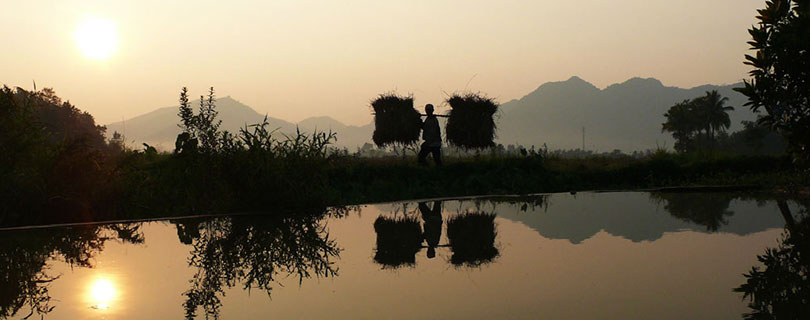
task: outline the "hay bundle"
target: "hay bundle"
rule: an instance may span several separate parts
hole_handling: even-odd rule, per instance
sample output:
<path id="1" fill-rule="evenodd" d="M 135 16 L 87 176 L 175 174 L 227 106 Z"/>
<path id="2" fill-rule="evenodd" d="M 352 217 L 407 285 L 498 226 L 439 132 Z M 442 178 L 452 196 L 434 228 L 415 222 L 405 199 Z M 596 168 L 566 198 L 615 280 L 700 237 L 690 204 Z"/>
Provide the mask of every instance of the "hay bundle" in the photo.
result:
<path id="1" fill-rule="evenodd" d="M 491 262 L 500 253 L 494 245 L 496 235 L 496 231 L 494 221 L 495 215 L 491 214 L 474 212 L 468 212 L 450 218 L 447 222 L 447 234 L 452 251 L 451 264 L 458 265 L 479 266 L 485 263 Z"/>
<path id="2" fill-rule="evenodd" d="M 423 239 L 421 226 L 417 219 L 412 217 L 406 217 L 398 219 L 379 216 L 374 223 L 374 227 L 377 237 L 376 242 L 377 248 L 374 259 L 378 263 L 388 267 L 399 267 L 403 265 L 411 265 L 415 264 L 415 255 L 421 248 Z"/>
<path id="3" fill-rule="evenodd" d="M 446 137 L 447 141 L 456 146 L 467 149 L 481 149 L 494 146 L 494 142 L 496 126 L 493 117 L 498 108 L 498 106 L 493 99 L 484 96 L 480 94 L 470 93 L 463 95 L 455 94 L 446 100 L 451 108 L 446 126 Z"/>
<path id="4" fill-rule="evenodd" d="M 413 108 L 413 96 L 403 97 L 399 96 L 394 93 L 382 94 L 370 103 L 375 113 L 375 130 L 372 137 L 375 144 L 380 147 L 396 144 L 408 145 L 418 141 L 422 124 L 420 114 L 417 110 Z"/>

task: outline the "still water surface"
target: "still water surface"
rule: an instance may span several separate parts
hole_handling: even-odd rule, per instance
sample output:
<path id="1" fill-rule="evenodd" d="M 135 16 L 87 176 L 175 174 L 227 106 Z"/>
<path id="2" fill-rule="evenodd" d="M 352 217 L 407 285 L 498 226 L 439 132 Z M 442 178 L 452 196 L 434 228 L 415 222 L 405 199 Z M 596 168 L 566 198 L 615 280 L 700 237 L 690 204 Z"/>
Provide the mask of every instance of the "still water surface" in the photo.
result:
<path id="1" fill-rule="evenodd" d="M 268 216 L 234 216 L 6 231 L 0 231 L 0 278 L 7 286 L 0 290 L 0 318 L 73 319 L 162 319 L 195 318 L 248 319 L 283 318 L 364 318 L 663 319 L 737 319 L 748 310 L 741 294 L 731 291 L 745 281 L 743 273 L 758 264 L 756 256 L 779 242 L 786 221 L 769 195 L 713 193 L 671 193 L 619 192 L 566 194 L 485 199 L 394 203 L 334 209 L 323 215 L 306 215 L 281 219 Z"/>

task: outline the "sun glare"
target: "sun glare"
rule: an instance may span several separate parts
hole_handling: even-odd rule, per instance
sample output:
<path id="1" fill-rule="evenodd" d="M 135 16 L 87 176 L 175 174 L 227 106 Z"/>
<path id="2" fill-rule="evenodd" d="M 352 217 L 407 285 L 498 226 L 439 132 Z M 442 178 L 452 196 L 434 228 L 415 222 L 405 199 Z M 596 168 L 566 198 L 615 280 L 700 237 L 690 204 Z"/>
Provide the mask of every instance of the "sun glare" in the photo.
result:
<path id="1" fill-rule="evenodd" d="M 117 295 L 117 291 L 111 280 L 107 278 L 99 278 L 90 284 L 88 298 L 92 308 L 95 309 L 105 310 L 110 308 L 110 304 L 114 301 Z"/>
<path id="2" fill-rule="evenodd" d="M 114 52 L 118 42 L 115 25 L 111 20 L 100 18 L 89 18 L 80 23 L 75 32 L 75 39 L 78 47 L 85 57 L 95 60 L 107 60 Z"/>

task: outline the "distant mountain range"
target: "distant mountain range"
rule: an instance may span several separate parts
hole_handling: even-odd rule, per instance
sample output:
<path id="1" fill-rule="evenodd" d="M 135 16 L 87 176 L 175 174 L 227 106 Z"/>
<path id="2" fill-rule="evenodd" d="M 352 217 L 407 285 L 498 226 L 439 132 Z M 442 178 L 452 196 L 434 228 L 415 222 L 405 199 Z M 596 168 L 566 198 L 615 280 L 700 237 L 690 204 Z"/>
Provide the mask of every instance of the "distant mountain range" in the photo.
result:
<path id="1" fill-rule="evenodd" d="M 545 142 L 550 149 L 573 149 L 582 147 L 582 128 L 585 127 L 585 150 L 610 151 L 617 148 L 625 151 L 653 149 L 658 146 L 672 148 L 674 142 L 670 134 L 661 132 L 662 124 L 665 120 L 664 113 L 673 105 L 681 101 L 704 95 L 706 91 L 717 90 L 721 95 L 729 98 L 728 104 L 736 109 L 730 113 L 732 131 L 742 129 L 741 120 L 753 120 L 757 117 L 746 107 L 742 107 L 746 100 L 745 96 L 732 89 L 743 85 L 741 83 L 721 86 L 707 85 L 686 89 L 665 86 L 657 79 L 632 78 L 622 83 L 611 85 L 604 89 L 600 89 L 577 77 L 572 77 L 566 81 L 545 83 L 521 99 L 501 104 L 498 131 L 499 143 L 541 146 Z"/>
<path id="2" fill-rule="evenodd" d="M 541 146 L 545 143 L 551 149 L 573 149 L 582 147 L 582 128 L 585 127 L 585 143 L 588 150 L 610 151 L 617 148 L 625 151 L 653 149 L 658 146 L 672 148 L 673 141 L 670 135 L 661 132 L 661 125 L 664 121 L 664 114 L 669 107 L 680 101 L 700 96 L 711 90 L 718 90 L 721 95 L 729 98 L 728 104 L 736 109 L 731 113 L 732 131 L 741 129 L 741 120 L 753 120 L 757 117 L 747 108 L 742 106 L 746 98 L 732 89 L 742 85 L 706 85 L 688 89 L 664 86 L 658 79 L 635 78 L 600 89 L 576 76 L 565 81 L 545 83 L 532 92 L 518 100 L 512 100 L 502 104 L 497 116 L 498 132 L 497 142 L 505 145 L 516 144 Z M 180 132 L 177 114 L 178 106 L 162 108 L 121 122 L 107 124 L 108 134 L 116 131 L 125 135 L 128 143 L 138 145 L 145 142 L 165 150 L 173 149 L 175 138 Z M 281 119 L 267 117 L 271 127 L 287 134 L 294 133 L 297 125 L 302 131 L 331 130 L 338 134 L 337 146 L 353 149 L 370 141 L 374 128 L 372 123 L 362 126 L 348 126 L 328 116 L 308 118 L 296 124 Z M 265 116 L 229 96 L 216 100 L 223 129 L 233 132 L 246 125 L 261 122 Z"/>
<path id="3" fill-rule="evenodd" d="M 667 202 L 657 200 L 648 192 L 582 192 L 575 195 L 560 193 L 547 195 L 540 206 L 534 206 L 525 199 L 496 198 L 484 201 L 448 201 L 443 204 L 445 219 L 463 212 L 476 212 L 495 213 L 498 217 L 521 223 L 532 229 L 542 236 L 549 239 L 563 239 L 575 244 L 581 243 L 603 232 L 635 242 L 656 241 L 668 233 L 688 231 L 707 233 L 717 232 L 734 234 L 743 236 L 771 229 L 782 229 L 785 224 L 775 201 L 746 199 L 719 193 L 685 194 L 679 198 L 681 207 L 690 205 L 697 221 L 709 221 L 705 217 L 717 216 L 716 212 L 711 212 L 714 208 L 700 206 L 708 199 L 727 200 L 728 207 L 723 209 L 718 229 L 714 231 L 694 221 L 673 215 L 666 208 Z M 387 213 L 403 210 L 403 202 L 374 205 L 382 212 Z M 412 211 L 416 204 L 408 203 Z"/>
<path id="4" fill-rule="evenodd" d="M 163 150 L 173 150 L 176 137 L 181 131 L 179 127 L 178 106 L 160 108 L 153 111 L 127 120 L 106 125 L 108 136 L 117 131 L 124 135 L 128 144 L 138 146 L 142 143 L 147 143 Z M 348 126 L 329 117 L 314 117 L 308 118 L 296 124 L 280 119 L 267 116 L 270 129 L 277 129 L 280 134 L 293 134 L 297 126 L 302 132 L 325 131 L 331 130 L 338 133 L 337 145 L 353 148 L 369 141 L 373 131 L 373 124 L 362 126 Z M 218 119 L 222 120 L 221 129 L 236 133 L 247 125 L 259 123 L 264 119 L 265 115 L 260 114 L 250 107 L 230 97 L 217 98 Z M 191 102 L 192 106 L 199 106 L 199 100 Z"/>

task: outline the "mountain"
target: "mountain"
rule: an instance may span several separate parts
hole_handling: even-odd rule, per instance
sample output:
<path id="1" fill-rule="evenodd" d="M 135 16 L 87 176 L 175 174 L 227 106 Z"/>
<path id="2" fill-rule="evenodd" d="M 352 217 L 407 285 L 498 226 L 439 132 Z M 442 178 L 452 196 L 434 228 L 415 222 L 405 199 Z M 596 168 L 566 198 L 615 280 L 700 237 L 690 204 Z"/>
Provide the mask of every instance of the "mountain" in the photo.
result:
<path id="1" fill-rule="evenodd" d="M 371 143 L 371 139 L 374 128 L 373 122 L 363 126 L 348 126 L 332 118 L 324 116 L 318 117 L 310 117 L 299 122 L 298 125 L 301 129 L 311 132 L 315 130 L 322 131 L 331 131 L 337 133 L 337 137 L 336 146 L 345 147 L 352 151 L 366 143 Z"/>
<path id="2" fill-rule="evenodd" d="M 727 104 L 736 108 L 730 115 L 732 124 L 730 131 L 742 129 L 741 120 L 753 120 L 757 117 L 746 107 L 741 106 L 747 101 L 743 95 L 732 90 L 742 84 L 722 85 L 706 85 L 688 89 L 664 86 L 659 80 L 652 78 L 635 78 L 600 89 L 578 77 L 572 77 L 566 81 L 545 83 L 532 92 L 518 100 L 512 100 L 501 105 L 498 124 L 498 143 L 542 146 L 545 142 L 550 149 L 570 149 L 582 147 L 582 128 L 585 127 L 586 149 L 604 151 L 619 149 L 626 151 L 652 149 L 658 146 L 672 148 L 674 141 L 669 133 L 661 133 L 661 127 L 665 119 L 663 115 L 671 106 L 681 101 L 704 95 L 706 91 L 717 90 L 721 95 L 729 98 Z"/>
<path id="3" fill-rule="evenodd" d="M 742 129 L 741 120 L 755 120 L 755 115 L 746 107 L 741 106 L 747 101 L 744 96 L 732 90 L 742 84 L 722 85 L 706 85 L 688 89 L 664 86 L 659 80 L 651 78 L 635 78 L 601 89 L 576 76 L 564 81 L 545 83 L 519 100 L 512 100 L 502 104 L 496 120 L 498 127 L 496 143 L 543 146 L 544 142 L 551 149 L 573 149 L 582 147 L 582 128 L 585 127 L 586 149 L 602 151 L 617 149 L 628 151 L 654 149 L 658 146 L 672 148 L 674 142 L 670 134 L 661 132 L 661 125 L 665 120 L 663 115 L 671 106 L 681 101 L 704 95 L 706 91 L 715 90 L 729 99 L 727 104 L 736 108 L 730 115 L 732 124 L 730 131 Z M 163 150 L 172 150 L 179 130 L 178 106 L 159 109 L 125 121 L 108 124 L 107 131 L 109 135 L 116 131 L 125 135 L 128 144 L 138 146 L 144 142 L 154 145 Z M 337 133 L 336 146 L 352 150 L 370 141 L 374 128 L 373 122 L 363 126 L 349 126 L 329 117 L 321 116 L 308 118 L 296 124 L 280 119 L 268 117 L 269 127 L 285 134 L 294 134 L 297 125 L 302 132 L 323 131 L 330 130 Z M 244 126 L 261 122 L 264 116 L 233 98 L 227 96 L 216 101 L 223 129 L 235 133 Z M 199 104 L 198 100 L 190 103 L 195 106 Z"/>
<path id="4" fill-rule="evenodd" d="M 667 210 L 666 202 L 661 203 L 647 192 L 619 192 L 615 193 L 579 193 L 572 195 L 562 193 L 549 195 L 545 202 L 547 207 L 529 207 L 521 208 L 521 204 L 495 203 L 491 210 L 500 217 L 522 223 L 548 239 L 564 239 L 576 244 L 580 243 L 603 231 L 635 242 L 654 241 L 661 238 L 664 234 L 683 231 L 710 232 L 706 226 L 684 218 L 680 218 Z M 698 217 L 722 216 L 717 232 L 746 235 L 784 226 L 784 220 L 780 215 L 775 201 L 757 201 L 731 197 L 726 194 L 705 193 L 691 195 L 687 194 L 682 200 L 692 200 L 692 204 L 686 201 L 680 205 L 691 206 L 692 212 L 699 213 Z M 725 215 L 711 212 L 712 208 L 702 207 L 703 199 L 728 199 Z"/>
<path id="5" fill-rule="evenodd" d="M 502 218 L 521 223 L 547 239 L 564 239 L 573 244 L 579 244 L 603 232 L 635 242 L 656 241 L 668 233 L 688 231 L 706 233 L 729 233 L 743 236 L 772 229 L 782 229 L 785 224 L 776 202 L 770 199 L 751 199 L 728 193 L 712 193 L 678 194 L 675 206 L 688 207 L 693 216 L 682 217 L 668 208 L 673 205 L 654 193 L 642 192 L 581 192 L 576 194 L 560 193 L 517 198 L 501 197 L 461 200 L 445 200 L 443 206 L 445 219 L 464 212 L 476 212 L 493 213 Z M 415 203 L 400 202 L 374 205 L 382 213 L 394 213 L 403 210 L 417 210 Z M 713 220 L 718 222 L 717 230 L 711 230 L 705 223 Z M 725 204 L 725 207 L 705 206 L 707 202 Z"/>
<path id="6" fill-rule="evenodd" d="M 142 143 L 147 143 L 163 150 L 173 150 L 176 137 L 181 131 L 179 127 L 178 106 L 157 109 L 148 113 L 127 120 L 106 125 L 108 136 L 117 131 L 124 135 L 128 144 L 138 146 Z M 314 117 L 303 120 L 297 124 L 302 132 L 311 132 L 316 129 L 323 131 L 331 130 L 338 133 L 337 146 L 346 147 L 352 149 L 369 141 L 373 131 L 373 124 L 360 127 L 356 126 L 348 126 L 328 117 Z M 217 98 L 218 119 L 222 120 L 221 129 L 236 133 L 246 125 L 259 123 L 264 119 L 265 115 L 260 114 L 248 106 L 230 97 Z M 279 134 L 295 134 L 296 124 L 267 116 L 270 129 L 278 129 Z M 190 102 L 193 106 L 199 105 L 199 100 Z"/>

